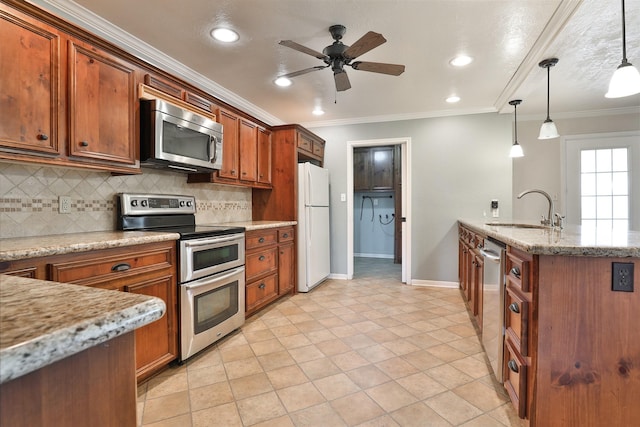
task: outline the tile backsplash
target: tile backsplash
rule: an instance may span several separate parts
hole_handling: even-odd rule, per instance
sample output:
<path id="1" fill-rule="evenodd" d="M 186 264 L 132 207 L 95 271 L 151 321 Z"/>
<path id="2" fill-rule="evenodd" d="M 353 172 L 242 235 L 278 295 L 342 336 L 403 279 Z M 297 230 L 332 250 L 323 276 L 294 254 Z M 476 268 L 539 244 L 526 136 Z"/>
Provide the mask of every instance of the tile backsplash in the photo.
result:
<path id="1" fill-rule="evenodd" d="M 197 204 L 196 222 L 202 224 L 251 220 L 251 189 L 213 184 L 187 184 L 185 174 L 143 168 L 140 175 L 113 176 L 109 173 L 86 170 L 10 163 L 0 163 L 0 238 L 35 236 L 79 232 L 115 230 L 116 208 L 115 195 L 120 192 L 131 192 L 194 195 Z M 68 196 L 71 200 L 71 212 L 65 215 L 58 212 L 58 196 Z"/>

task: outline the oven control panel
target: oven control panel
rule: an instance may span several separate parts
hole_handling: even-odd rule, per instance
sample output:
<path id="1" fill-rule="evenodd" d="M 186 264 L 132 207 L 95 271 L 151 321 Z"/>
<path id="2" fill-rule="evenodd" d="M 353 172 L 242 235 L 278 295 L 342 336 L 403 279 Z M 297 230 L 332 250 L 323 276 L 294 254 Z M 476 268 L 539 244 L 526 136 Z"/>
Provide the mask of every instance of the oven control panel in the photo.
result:
<path id="1" fill-rule="evenodd" d="M 120 199 L 121 215 L 128 215 L 170 214 L 194 214 L 196 210 L 195 205 L 195 197 L 182 195 L 152 194 L 143 194 L 121 193 L 119 195 Z"/>

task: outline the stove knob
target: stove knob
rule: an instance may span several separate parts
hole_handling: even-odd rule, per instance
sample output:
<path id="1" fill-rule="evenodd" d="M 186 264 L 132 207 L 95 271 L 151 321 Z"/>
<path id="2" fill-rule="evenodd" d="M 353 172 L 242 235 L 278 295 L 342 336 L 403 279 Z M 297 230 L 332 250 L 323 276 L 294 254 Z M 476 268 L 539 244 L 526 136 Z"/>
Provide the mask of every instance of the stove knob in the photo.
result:
<path id="1" fill-rule="evenodd" d="M 147 207 L 148 203 L 147 200 L 142 200 L 141 202 L 141 206 L 143 207 Z"/>
<path id="2" fill-rule="evenodd" d="M 187 201 L 187 207 L 192 207 L 193 203 L 191 201 Z"/>
<path id="3" fill-rule="evenodd" d="M 134 199 L 134 200 L 131 201 L 131 206 L 133 207 L 137 207 L 138 205 L 138 201 Z"/>
<path id="4" fill-rule="evenodd" d="M 185 205 L 185 201 L 180 201 L 179 204 L 180 207 L 184 207 Z"/>

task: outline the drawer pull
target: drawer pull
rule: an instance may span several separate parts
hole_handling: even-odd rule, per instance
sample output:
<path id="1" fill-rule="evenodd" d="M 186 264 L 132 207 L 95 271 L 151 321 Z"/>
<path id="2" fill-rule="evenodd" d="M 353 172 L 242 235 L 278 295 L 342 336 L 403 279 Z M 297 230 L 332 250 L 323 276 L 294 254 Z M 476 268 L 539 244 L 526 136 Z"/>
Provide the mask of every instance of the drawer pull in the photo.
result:
<path id="1" fill-rule="evenodd" d="M 520 312 L 518 304 L 514 302 L 509 305 L 509 310 L 515 313 L 519 314 Z"/>
<path id="2" fill-rule="evenodd" d="M 90 144 L 86 141 L 81 141 L 80 144 L 81 146 L 86 147 Z"/>
<path id="3" fill-rule="evenodd" d="M 513 360 L 509 360 L 508 365 L 509 369 L 515 373 L 517 373 L 519 372 L 517 363 Z"/>
<path id="4" fill-rule="evenodd" d="M 287 238 L 288 237 L 288 233 L 284 233 L 283 236 L 283 238 Z"/>
<path id="5" fill-rule="evenodd" d="M 265 240 L 264 237 L 260 237 L 258 240 L 259 243 L 264 243 Z"/>
<path id="6" fill-rule="evenodd" d="M 516 277 L 516 278 L 520 279 L 521 273 L 518 267 L 512 267 L 510 271 L 510 273 Z"/>
<path id="7" fill-rule="evenodd" d="M 263 255 L 261 255 L 258 259 L 260 260 L 258 261 L 263 261 L 265 260 L 265 256 Z"/>
<path id="8" fill-rule="evenodd" d="M 121 264 L 116 264 L 113 266 L 112 266 L 111 270 L 115 272 L 127 271 L 128 270 L 131 268 L 131 265 L 127 263 L 119 263 Z"/>
<path id="9" fill-rule="evenodd" d="M 258 287 L 261 289 L 265 289 L 266 288 L 266 284 L 265 283 L 261 283 Z"/>
<path id="10" fill-rule="evenodd" d="M 46 134 L 39 134 L 38 136 L 38 140 L 39 139 L 44 141 L 49 139 L 48 135 Z"/>

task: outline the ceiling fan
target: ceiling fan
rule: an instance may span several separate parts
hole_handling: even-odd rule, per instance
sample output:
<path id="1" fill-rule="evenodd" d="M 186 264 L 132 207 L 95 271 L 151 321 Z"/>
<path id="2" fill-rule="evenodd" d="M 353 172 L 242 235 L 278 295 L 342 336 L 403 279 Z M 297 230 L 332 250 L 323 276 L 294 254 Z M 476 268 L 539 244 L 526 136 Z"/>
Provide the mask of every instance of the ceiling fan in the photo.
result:
<path id="1" fill-rule="evenodd" d="M 343 25 L 333 25 L 328 29 L 335 42 L 324 48 L 322 53 L 306 47 L 290 40 L 281 40 L 279 44 L 320 59 L 326 64 L 305 69 L 280 76 L 290 78 L 302 75 L 311 72 L 331 67 L 334 73 L 334 78 L 337 91 L 344 91 L 352 87 L 344 67 L 349 65 L 352 69 L 398 76 L 406 70 L 404 65 L 359 61 L 351 62 L 356 58 L 365 53 L 386 42 L 386 40 L 381 34 L 370 31 L 349 47 L 340 41 L 347 30 Z"/>

